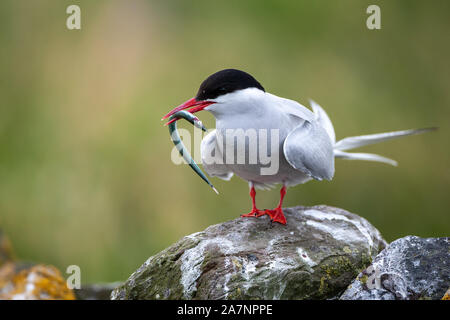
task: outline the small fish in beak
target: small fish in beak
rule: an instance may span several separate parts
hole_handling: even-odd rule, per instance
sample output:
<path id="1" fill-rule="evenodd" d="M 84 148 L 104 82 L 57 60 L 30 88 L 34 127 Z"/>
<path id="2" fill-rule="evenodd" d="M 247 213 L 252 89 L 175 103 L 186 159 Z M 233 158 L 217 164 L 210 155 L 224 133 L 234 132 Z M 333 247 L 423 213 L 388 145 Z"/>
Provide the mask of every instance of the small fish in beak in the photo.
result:
<path id="1" fill-rule="evenodd" d="M 191 113 L 180 109 L 179 111 L 172 112 L 167 115 L 162 119 L 169 117 L 169 122 L 167 123 L 172 141 L 180 154 L 189 165 L 218 195 L 219 193 L 217 190 L 212 184 L 201 170 L 196 163 L 192 158 L 190 154 L 182 142 L 177 129 L 176 121 L 182 118 L 186 120 L 192 124 L 196 127 L 204 131 L 208 131 L 207 130 L 199 119 Z"/>

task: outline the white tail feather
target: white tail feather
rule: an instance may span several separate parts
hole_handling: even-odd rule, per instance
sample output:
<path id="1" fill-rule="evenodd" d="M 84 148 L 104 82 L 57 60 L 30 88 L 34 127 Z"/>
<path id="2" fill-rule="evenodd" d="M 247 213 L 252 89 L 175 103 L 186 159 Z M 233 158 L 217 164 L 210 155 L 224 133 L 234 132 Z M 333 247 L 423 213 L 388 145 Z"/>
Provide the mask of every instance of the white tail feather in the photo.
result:
<path id="1" fill-rule="evenodd" d="M 345 138 L 335 143 L 335 134 L 333 126 L 327 114 L 322 107 L 312 100 L 309 101 L 314 113 L 316 121 L 318 121 L 327 132 L 334 145 L 334 154 L 336 158 L 341 158 L 351 160 L 360 160 L 373 161 L 385 163 L 395 166 L 397 166 L 397 161 L 375 154 L 363 153 L 353 153 L 343 152 L 343 150 L 348 150 L 367 145 L 374 144 L 392 139 L 410 135 L 420 134 L 426 132 L 438 129 L 434 127 L 430 128 L 416 129 L 398 131 L 350 137 Z"/>
<path id="2" fill-rule="evenodd" d="M 359 136 L 347 137 L 335 143 L 335 149 L 342 151 L 352 149 L 363 146 L 377 143 L 404 136 L 418 134 L 430 131 L 436 130 L 436 128 L 424 128 L 422 129 L 415 129 L 399 131 L 390 132 Z"/>
<path id="3" fill-rule="evenodd" d="M 397 162 L 396 161 L 376 154 L 364 153 L 349 153 L 337 150 L 335 150 L 334 153 L 336 158 L 342 158 L 348 160 L 360 160 L 371 161 L 380 162 L 392 165 L 393 166 L 397 166 Z"/>
<path id="4" fill-rule="evenodd" d="M 395 166 L 397 166 L 397 162 L 393 160 L 379 155 L 366 153 L 351 153 L 343 152 L 343 150 L 347 150 L 352 149 L 363 146 L 377 143 L 404 136 L 413 135 L 435 130 L 438 128 L 431 128 L 415 129 L 407 130 L 390 132 L 359 136 L 349 137 L 343 139 L 335 143 L 334 148 L 335 157 L 340 158 L 351 160 L 360 160 L 373 161 L 385 163 Z"/>

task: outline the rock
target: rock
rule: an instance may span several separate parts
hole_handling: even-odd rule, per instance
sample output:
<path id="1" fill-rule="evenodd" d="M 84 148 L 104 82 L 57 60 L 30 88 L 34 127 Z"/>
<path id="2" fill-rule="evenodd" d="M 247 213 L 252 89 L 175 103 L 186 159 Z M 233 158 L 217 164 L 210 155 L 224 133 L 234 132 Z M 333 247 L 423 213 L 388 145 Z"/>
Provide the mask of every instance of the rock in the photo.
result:
<path id="1" fill-rule="evenodd" d="M 120 285 L 120 282 L 113 282 L 115 283 L 93 284 L 88 285 L 84 285 L 79 289 L 74 289 L 75 295 L 77 300 L 109 300 L 113 289 Z"/>
<path id="2" fill-rule="evenodd" d="M 450 238 L 421 238 L 414 236 L 407 236 L 393 242 L 378 255 L 367 269 L 361 272 L 339 299 L 346 300 L 404 300 L 427 299 L 441 299 L 450 285 Z"/>
<path id="3" fill-rule="evenodd" d="M 386 245 L 378 230 L 361 217 L 341 209 L 326 206 L 300 207 L 284 209 L 288 225 L 272 224 L 267 216 L 259 218 L 240 218 L 224 223 L 211 226 L 205 230 L 185 237 L 163 251 L 151 257 L 121 285 L 112 292 L 111 299 L 324 299 L 337 297 L 359 272 L 370 264 L 372 260 Z"/>
<path id="4" fill-rule="evenodd" d="M 446 292 L 444 296 L 443 295 L 442 300 L 450 300 L 450 287 Z"/>
<path id="5" fill-rule="evenodd" d="M 66 283 L 59 270 L 52 266 L 46 265 L 15 261 L 11 244 L 9 240 L 0 228 L 0 299 L 17 300 L 37 300 L 60 299 L 67 299 L 71 300 L 75 298 L 72 291 L 68 288 Z"/>
<path id="6" fill-rule="evenodd" d="M 0 299 L 15 300 L 71 300 L 75 299 L 72 291 L 67 286 L 66 282 L 59 271 L 56 267 L 41 264 L 33 265 L 25 264 L 21 263 L 7 262 L 0 269 Z"/>

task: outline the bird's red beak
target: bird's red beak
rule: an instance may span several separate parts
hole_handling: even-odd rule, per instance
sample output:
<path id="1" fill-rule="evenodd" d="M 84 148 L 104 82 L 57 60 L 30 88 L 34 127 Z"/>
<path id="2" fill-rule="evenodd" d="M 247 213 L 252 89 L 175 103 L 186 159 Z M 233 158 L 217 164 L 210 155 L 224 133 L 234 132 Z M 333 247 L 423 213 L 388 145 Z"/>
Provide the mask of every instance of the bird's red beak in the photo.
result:
<path id="1" fill-rule="evenodd" d="M 161 120 L 167 119 L 168 118 L 176 112 L 190 108 L 188 111 L 193 114 L 202 110 L 208 106 L 216 102 L 211 101 L 203 100 L 198 101 L 194 98 L 192 98 L 179 106 L 175 108 L 164 116 Z M 179 119 L 176 118 L 171 120 L 167 123 L 164 125 L 167 125 Z"/>

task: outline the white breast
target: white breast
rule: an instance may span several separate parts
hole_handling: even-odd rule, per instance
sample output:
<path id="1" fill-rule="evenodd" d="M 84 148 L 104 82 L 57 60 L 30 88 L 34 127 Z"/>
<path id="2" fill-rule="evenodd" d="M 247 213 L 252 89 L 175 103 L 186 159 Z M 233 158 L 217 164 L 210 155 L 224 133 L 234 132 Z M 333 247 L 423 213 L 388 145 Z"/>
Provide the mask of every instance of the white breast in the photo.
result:
<path id="1" fill-rule="evenodd" d="M 305 182 L 311 179 L 308 175 L 294 168 L 287 162 L 283 152 L 283 143 L 289 133 L 304 122 L 304 118 L 314 119 L 312 112 L 294 101 L 283 99 L 256 89 L 247 89 L 237 93 L 229 94 L 234 96 L 224 98 L 206 109 L 212 113 L 216 119 L 215 141 L 212 141 L 212 136 L 208 134 L 208 140 L 202 143 L 202 159 L 206 171 L 210 174 L 230 178 L 229 174 L 223 174 L 227 172 L 232 172 L 245 180 L 253 182 L 256 187 L 270 186 L 279 183 L 283 183 L 289 186 Z M 222 157 L 224 164 L 220 164 L 205 166 L 205 162 L 210 162 L 204 148 L 207 144 L 211 147 L 211 142 L 215 144 L 218 152 Z M 256 136 L 257 152 L 256 162 L 249 159 L 255 159 L 251 149 L 253 145 L 249 145 L 250 140 Z M 274 174 L 260 174 L 265 167 L 267 173 L 271 167 L 276 165 L 278 169 Z M 267 152 L 261 152 L 269 157 L 260 157 L 262 142 L 266 140 Z M 238 155 L 245 155 L 245 163 L 238 163 Z M 243 133 L 247 137 L 244 139 L 236 138 Z M 234 141 L 229 138 L 236 134 Z M 267 158 L 272 159 L 271 163 L 267 163 Z M 295 114 L 288 111 L 292 109 Z"/>

